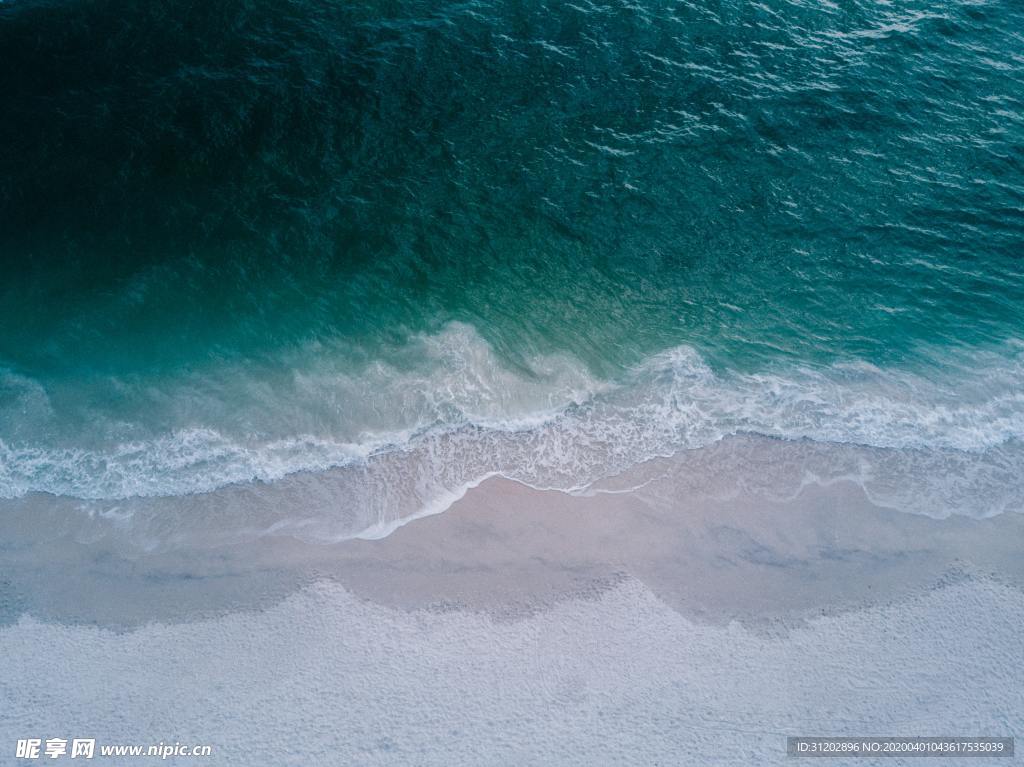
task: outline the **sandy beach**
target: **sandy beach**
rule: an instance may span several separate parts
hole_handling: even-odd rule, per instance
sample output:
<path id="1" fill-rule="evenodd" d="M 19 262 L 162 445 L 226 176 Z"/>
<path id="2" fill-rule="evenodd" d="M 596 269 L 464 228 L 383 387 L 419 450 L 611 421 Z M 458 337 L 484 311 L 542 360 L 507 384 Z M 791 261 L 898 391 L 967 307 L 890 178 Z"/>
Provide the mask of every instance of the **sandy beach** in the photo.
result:
<path id="1" fill-rule="evenodd" d="M 78 526 L 37 534 L 43 502 L 10 504 L 0 516 L 4 542 L 1 651 L 8 669 L 0 683 L 5 741 L 36 732 L 63 736 L 83 732 L 110 742 L 196 741 L 214 746 L 214 764 L 726 764 L 783 763 L 787 735 L 1009 735 L 1024 726 L 1024 639 L 1018 623 L 1024 604 L 1024 563 L 1015 552 L 1024 531 L 1024 515 L 936 519 L 878 507 L 852 482 L 805 486 L 788 499 L 738 492 L 716 499 L 682 492 L 693 484 L 693 456 L 650 463 L 634 472 L 629 493 L 608 488 L 583 495 L 537 490 L 498 477 L 485 481 L 443 513 L 411 521 L 383 539 L 314 544 L 286 535 L 140 551 L 105 533 L 88 540 L 85 516 Z"/>

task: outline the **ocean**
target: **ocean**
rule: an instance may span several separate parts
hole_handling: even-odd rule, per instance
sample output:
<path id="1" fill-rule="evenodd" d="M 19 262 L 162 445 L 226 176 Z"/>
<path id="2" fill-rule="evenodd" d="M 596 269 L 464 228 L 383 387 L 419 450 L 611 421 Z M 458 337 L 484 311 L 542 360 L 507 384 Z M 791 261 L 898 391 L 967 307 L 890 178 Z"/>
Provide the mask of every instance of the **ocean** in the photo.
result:
<path id="1" fill-rule="evenodd" d="M 784 441 L 793 451 L 792 483 L 857 480 L 881 506 L 934 516 L 1022 511 L 1024 488 L 1024 5 L 1006 0 L 948 2 L 660 2 L 218 0 L 194 4 L 100 0 L 4 0 L 0 16 L 0 499 L 61 496 L 71 508 L 131 515 L 132 506 L 331 476 L 338 491 L 314 509 L 316 538 L 374 537 L 417 515 L 438 511 L 486 476 L 503 475 L 535 486 L 584 493 L 643 463 L 740 439 Z M 760 471 L 755 452 L 729 466 L 736 484 Z"/>

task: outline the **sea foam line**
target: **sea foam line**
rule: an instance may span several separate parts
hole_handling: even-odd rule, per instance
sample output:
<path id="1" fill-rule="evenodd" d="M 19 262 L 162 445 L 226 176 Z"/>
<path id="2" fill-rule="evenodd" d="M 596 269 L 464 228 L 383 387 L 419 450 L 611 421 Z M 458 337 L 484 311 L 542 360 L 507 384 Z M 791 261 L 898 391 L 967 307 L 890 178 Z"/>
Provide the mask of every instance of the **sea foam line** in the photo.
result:
<path id="1" fill-rule="evenodd" d="M 183 429 L 99 448 L 55 447 L 0 439 L 0 497 L 15 498 L 35 491 L 86 499 L 119 499 L 204 493 L 239 482 L 275 482 L 292 474 L 350 467 L 364 471 L 387 456 L 390 463 L 415 463 L 434 493 L 449 494 L 497 473 L 535 486 L 579 490 L 604 477 L 659 456 L 710 445 L 730 435 L 748 433 L 783 439 L 857 445 L 894 450 L 982 452 L 1024 439 L 1024 364 L 1018 347 L 1005 354 L 978 355 L 938 376 L 852 363 L 816 368 L 806 366 L 748 374 L 715 372 L 693 348 L 683 346 L 654 356 L 614 382 L 597 380 L 572 358 L 545 357 L 534 361 L 534 371 L 521 372 L 504 365 L 471 326 L 451 325 L 438 335 L 418 339 L 429 365 L 411 372 L 379 366 L 360 380 L 303 374 L 296 377 L 311 407 L 328 398 L 375 398 L 377 409 L 406 415 L 402 428 L 361 433 L 349 439 L 307 434 L 270 439 L 231 436 L 216 428 Z M 429 493 L 423 509 L 440 500 Z"/>

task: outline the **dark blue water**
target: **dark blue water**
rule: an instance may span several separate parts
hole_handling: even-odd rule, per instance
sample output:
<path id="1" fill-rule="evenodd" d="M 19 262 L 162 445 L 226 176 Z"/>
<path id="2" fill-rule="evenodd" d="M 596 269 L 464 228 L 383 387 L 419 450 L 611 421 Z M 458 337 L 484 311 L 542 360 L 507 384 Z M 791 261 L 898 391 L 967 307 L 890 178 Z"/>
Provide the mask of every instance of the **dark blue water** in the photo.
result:
<path id="1" fill-rule="evenodd" d="M 550 471 L 592 480 L 602 454 L 616 467 L 740 432 L 904 450 L 987 451 L 1014 444 L 1024 433 L 1024 264 L 1024 6 L 1014 2 L 801 3 L 291 2 L 126 3 L 97 0 L 6 0 L 0 14 L 0 496 L 38 490 L 99 499 L 206 491 L 227 483 L 361 462 L 432 436 L 481 429 L 479 472 L 508 470 L 508 450 L 492 440 L 510 430 L 540 444 Z"/>

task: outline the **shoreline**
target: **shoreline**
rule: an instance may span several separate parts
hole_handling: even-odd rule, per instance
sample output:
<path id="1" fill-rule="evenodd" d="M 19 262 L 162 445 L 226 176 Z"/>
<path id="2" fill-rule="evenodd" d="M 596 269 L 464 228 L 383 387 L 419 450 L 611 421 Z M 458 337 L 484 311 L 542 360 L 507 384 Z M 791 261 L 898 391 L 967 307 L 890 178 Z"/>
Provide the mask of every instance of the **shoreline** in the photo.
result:
<path id="1" fill-rule="evenodd" d="M 0 742 L 35 736 L 95 736 L 100 743 L 192 742 L 212 745 L 215 764 L 352 764 L 394 767 L 463 764 L 581 765 L 586 764 L 787 764 L 786 735 L 1010 735 L 1024 731 L 1024 638 L 1018 624 L 1024 608 L 1024 514 L 936 519 L 877 507 L 851 481 L 804 486 L 792 497 L 769 499 L 756 492 L 693 493 L 692 463 L 667 460 L 646 465 L 640 489 L 622 493 L 613 480 L 586 497 L 530 488 L 503 478 L 486 479 L 443 512 L 404 525 L 385 538 L 316 544 L 277 534 L 225 545 L 214 538 L 147 552 L 89 526 L 87 515 L 29 505 L 0 513 L 0 651 L 10 670 L 0 687 Z"/>
<path id="2" fill-rule="evenodd" d="M 55 538 L 24 549 L 5 536 L 0 654 L 9 669 L 0 687 L 0 739 L 88 735 L 103 743 L 191 742 L 211 745 L 214 764 L 353 764 L 392 767 L 462 764 L 580 765 L 591 764 L 787 764 L 787 735 L 1006 735 L 1024 732 L 1024 641 L 1018 619 L 1024 608 L 1024 565 L 1015 551 L 1024 530 L 1024 515 L 937 519 L 877 509 L 850 484 L 806 489 L 790 501 L 761 502 L 741 497 L 668 509 L 654 501 L 672 482 L 663 476 L 638 493 L 575 497 L 491 478 L 442 513 L 405 525 L 386 538 L 318 546 L 279 536 L 230 547 L 194 548 L 126 558 L 97 543 L 70 545 Z M 187 765 L 195 760 L 171 757 L 166 764 Z"/>
<path id="3" fill-rule="evenodd" d="M 258 610 L 320 579 L 332 580 L 359 597 L 406 610 L 447 606 L 506 615 L 528 614 L 577 595 L 598 593 L 626 579 L 636 579 L 679 613 L 715 624 L 737 619 L 750 624 L 804 619 L 808 616 L 886 603 L 962 576 L 990 578 L 1024 589 L 1024 567 L 1014 543 L 1024 538 L 1024 514 L 1006 513 L 983 519 L 954 516 L 939 519 L 878 507 L 868 499 L 863 488 L 848 480 L 797 485 L 792 497 L 767 497 L 758 492 L 725 491 L 705 477 L 696 481 L 690 456 L 651 462 L 622 477 L 604 482 L 585 495 L 535 489 L 503 477 L 491 477 L 470 488 L 442 512 L 405 521 L 384 538 L 352 538 L 331 544 L 305 542 L 286 534 L 268 534 L 226 543 L 214 536 L 194 535 L 175 546 L 146 551 L 111 533 L 109 519 L 97 529 L 95 517 L 36 502 L 0 512 L 1 558 L 5 571 L 0 625 L 12 623 L 23 612 L 51 621 L 131 627 L 152 620 L 182 622 L 238 610 Z"/>

